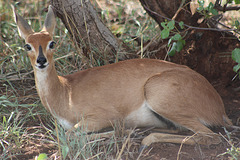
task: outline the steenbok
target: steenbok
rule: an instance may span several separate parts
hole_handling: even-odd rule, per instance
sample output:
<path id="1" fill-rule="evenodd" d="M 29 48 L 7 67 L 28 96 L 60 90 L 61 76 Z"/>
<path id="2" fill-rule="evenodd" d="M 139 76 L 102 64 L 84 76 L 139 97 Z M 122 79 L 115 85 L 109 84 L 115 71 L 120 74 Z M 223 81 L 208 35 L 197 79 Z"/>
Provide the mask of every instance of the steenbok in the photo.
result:
<path id="1" fill-rule="evenodd" d="M 55 44 L 53 40 L 54 29 L 56 24 L 53 9 L 49 6 L 43 29 L 39 32 L 34 32 L 26 21 L 14 11 L 15 20 L 17 25 L 20 36 L 25 39 L 26 44 L 24 47 L 27 51 L 29 57 L 34 71 L 36 87 L 42 103 L 45 107 L 59 122 L 65 129 L 70 130 L 79 127 L 87 128 L 87 132 L 98 131 L 104 128 L 111 127 L 114 121 L 122 120 L 127 128 L 153 126 L 166 129 L 173 125 L 177 130 L 182 129 L 193 131 L 196 135 L 185 143 L 190 144 L 211 144 L 220 141 L 219 137 L 211 131 L 208 127 L 219 126 L 230 126 L 232 124 L 225 112 L 223 101 L 211 84 L 202 76 L 196 72 L 185 66 L 159 60 L 141 59 L 128 60 L 117 63 L 89 69 L 65 76 L 58 76 L 56 71 L 53 57 Z M 181 143 L 186 136 L 160 133 L 153 133 L 143 139 L 142 144 L 147 146 L 153 142 L 164 142 Z"/>

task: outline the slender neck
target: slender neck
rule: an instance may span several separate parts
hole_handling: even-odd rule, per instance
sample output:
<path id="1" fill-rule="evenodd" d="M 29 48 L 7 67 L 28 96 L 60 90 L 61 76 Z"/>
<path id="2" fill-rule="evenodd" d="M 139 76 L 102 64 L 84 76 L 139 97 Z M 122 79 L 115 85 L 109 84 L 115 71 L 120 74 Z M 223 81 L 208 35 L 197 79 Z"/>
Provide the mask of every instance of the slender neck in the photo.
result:
<path id="1" fill-rule="evenodd" d="M 62 95 L 64 90 L 62 85 L 59 79 L 55 68 L 53 63 L 53 65 L 49 65 L 48 68 L 41 70 L 35 68 L 34 70 L 36 87 L 42 103 L 45 107 L 46 109 L 50 111 L 53 115 L 58 114 L 57 111 L 56 107 L 58 107 L 61 102 L 61 95 Z"/>

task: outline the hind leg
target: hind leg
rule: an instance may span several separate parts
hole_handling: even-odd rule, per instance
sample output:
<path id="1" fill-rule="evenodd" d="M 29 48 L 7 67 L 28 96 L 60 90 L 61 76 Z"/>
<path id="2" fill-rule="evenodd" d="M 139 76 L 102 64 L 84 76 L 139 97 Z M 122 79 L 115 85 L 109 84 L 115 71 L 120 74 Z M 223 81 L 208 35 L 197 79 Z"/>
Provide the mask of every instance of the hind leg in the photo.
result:
<path id="1" fill-rule="evenodd" d="M 167 71 L 160 74 L 156 75 L 152 77 L 146 82 L 145 87 L 145 97 L 149 108 L 154 112 L 158 114 L 162 117 L 170 121 L 176 125 L 186 128 L 196 133 L 197 134 L 184 143 L 191 144 L 199 143 L 207 145 L 220 142 L 220 138 L 204 125 L 209 125 L 216 124 L 213 118 L 218 119 L 223 117 L 217 112 L 213 111 L 213 109 L 218 108 L 219 103 L 221 106 L 221 99 L 219 102 L 218 96 L 213 91 L 208 89 L 210 84 L 205 84 L 205 79 L 201 80 L 201 77 L 197 77 L 198 75 L 197 73 L 195 77 L 190 75 L 189 76 L 181 71 Z M 166 134 L 153 133 L 144 139 L 142 143 L 144 145 L 148 145 L 154 142 L 161 142 L 182 143 L 186 136 Z M 211 93 L 212 97 L 205 97 Z"/>
<path id="2" fill-rule="evenodd" d="M 180 144 L 182 143 L 190 145 L 198 144 L 209 145 L 213 144 L 217 144 L 221 143 L 221 140 L 219 136 L 206 127 L 200 123 L 196 123 L 196 125 L 200 125 L 199 126 L 195 128 L 201 131 L 197 132 L 194 132 L 196 133 L 191 136 L 188 136 L 172 134 L 160 133 L 152 133 L 150 134 L 142 140 L 142 144 L 141 142 L 142 147 L 146 147 L 152 144 L 153 143 L 173 143 Z"/>
<path id="3" fill-rule="evenodd" d="M 152 144 L 153 143 L 173 143 L 182 144 L 182 143 L 190 145 L 201 144 L 205 145 L 218 144 L 222 142 L 220 137 L 219 135 L 212 132 L 212 131 L 197 120 L 191 119 L 193 118 L 187 119 L 183 119 L 183 120 L 176 118 L 172 117 L 168 117 L 168 115 L 160 115 L 163 116 L 169 120 L 177 125 L 188 129 L 194 132 L 195 133 L 191 136 L 179 135 L 174 134 L 158 133 L 152 133 L 143 139 L 141 144 L 142 148 L 144 148 Z"/>

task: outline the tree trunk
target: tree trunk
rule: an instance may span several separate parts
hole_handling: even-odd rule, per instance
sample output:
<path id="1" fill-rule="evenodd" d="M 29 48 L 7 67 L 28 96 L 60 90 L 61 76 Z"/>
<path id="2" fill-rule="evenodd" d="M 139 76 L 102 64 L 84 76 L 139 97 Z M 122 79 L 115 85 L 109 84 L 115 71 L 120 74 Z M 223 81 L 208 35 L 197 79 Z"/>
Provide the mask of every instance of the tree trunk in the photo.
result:
<path id="1" fill-rule="evenodd" d="M 142 5 L 147 12 L 159 25 L 161 28 L 161 22 L 164 22 L 166 18 L 173 19 L 177 21 L 182 21 L 186 24 L 195 26 L 197 21 L 196 19 L 200 18 L 201 16 L 197 13 L 193 16 L 192 17 L 190 6 L 190 1 L 192 0 L 186 0 L 182 5 L 182 1 L 180 0 L 139 0 Z"/>
<path id="2" fill-rule="evenodd" d="M 112 62 L 118 61 L 118 59 L 125 59 L 125 56 L 122 50 L 121 51 L 120 43 L 107 27 L 103 23 L 99 17 L 96 11 L 92 5 L 89 0 L 51 0 L 51 4 L 54 8 L 56 15 L 60 18 L 71 35 L 75 43 L 77 43 L 78 47 L 82 48 L 83 54 L 90 59 L 92 63 L 96 63 L 106 64 Z"/>

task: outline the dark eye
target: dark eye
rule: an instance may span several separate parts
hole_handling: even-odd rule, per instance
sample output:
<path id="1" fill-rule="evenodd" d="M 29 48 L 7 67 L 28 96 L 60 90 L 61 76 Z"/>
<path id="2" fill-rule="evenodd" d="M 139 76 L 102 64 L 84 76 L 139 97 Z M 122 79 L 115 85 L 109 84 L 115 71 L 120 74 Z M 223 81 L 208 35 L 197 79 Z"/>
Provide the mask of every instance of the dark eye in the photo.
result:
<path id="1" fill-rule="evenodd" d="M 30 51 L 32 49 L 30 45 L 29 44 L 25 44 L 27 45 L 24 45 L 24 49 L 27 51 Z"/>
<path id="2" fill-rule="evenodd" d="M 49 44 L 49 48 L 52 49 L 54 48 L 56 43 L 53 41 Z"/>

